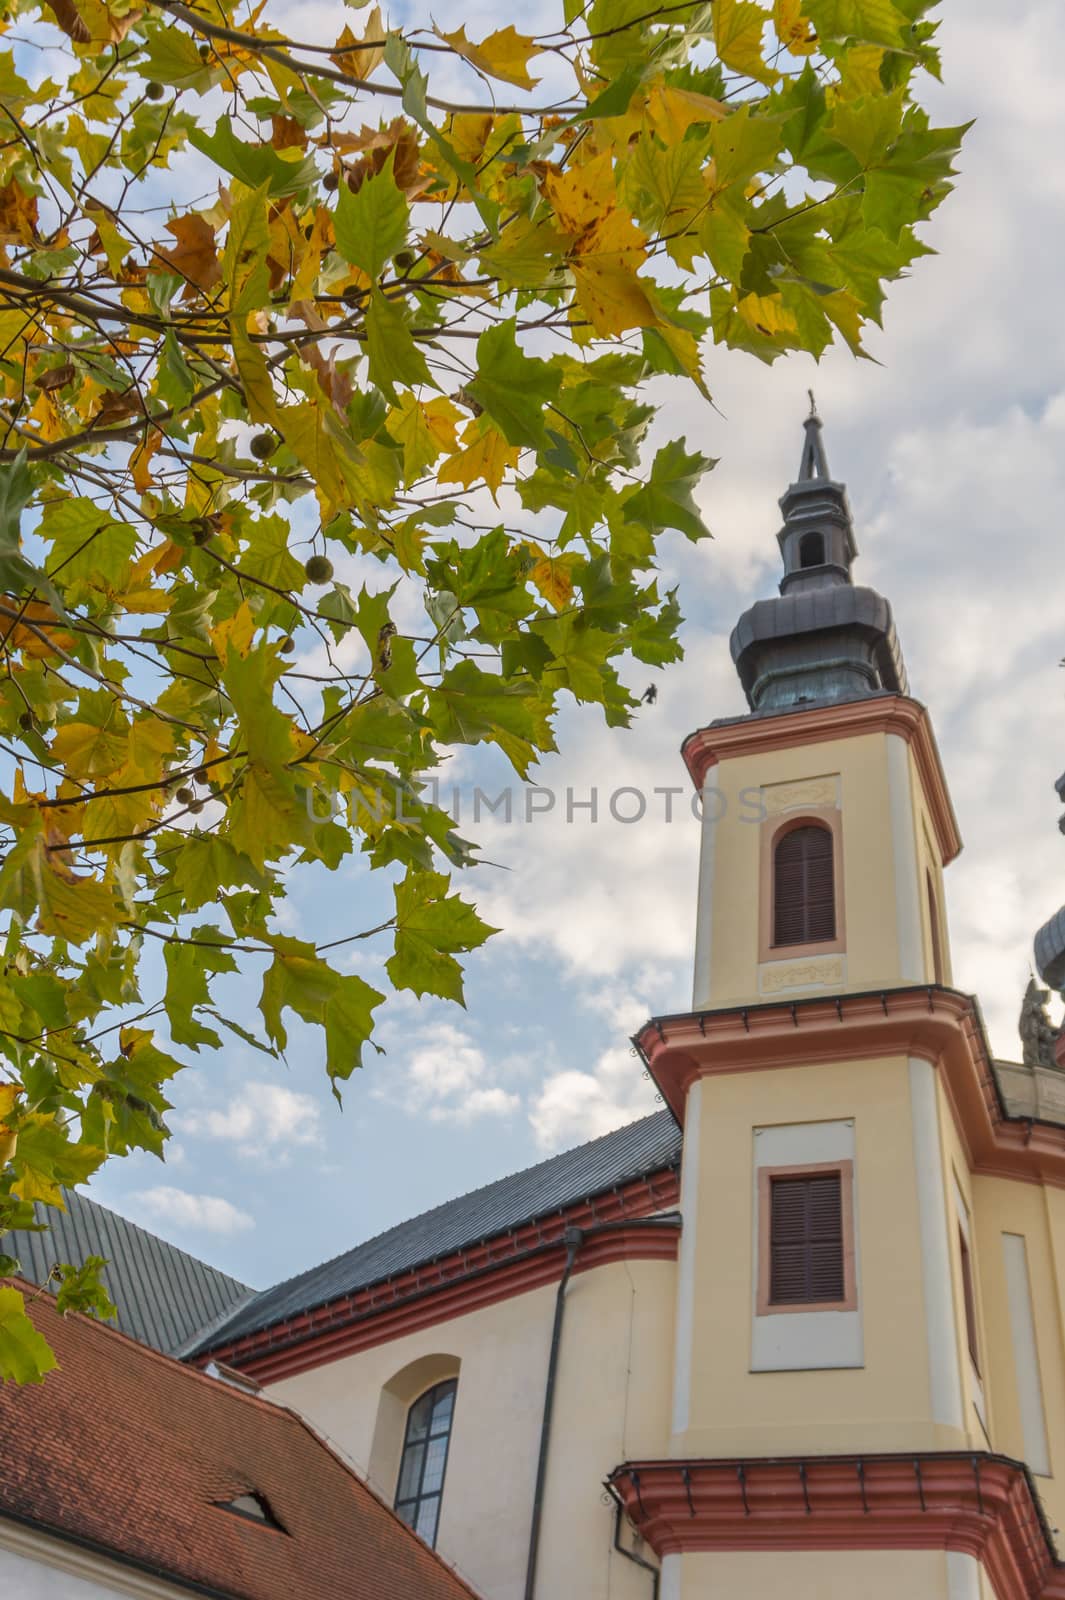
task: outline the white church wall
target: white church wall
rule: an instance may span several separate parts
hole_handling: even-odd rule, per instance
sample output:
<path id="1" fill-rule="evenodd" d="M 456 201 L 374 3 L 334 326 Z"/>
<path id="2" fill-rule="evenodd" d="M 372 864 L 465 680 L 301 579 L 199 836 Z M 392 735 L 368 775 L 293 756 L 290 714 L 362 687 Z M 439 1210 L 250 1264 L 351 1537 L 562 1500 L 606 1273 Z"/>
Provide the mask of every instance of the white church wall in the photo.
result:
<path id="1" fill-rule="evenodd" d="M 520 1600 L 523 1590 L 555 1293 L 554 1284 L 500 1301 L 269 1386 L 270 1397 L 299 1411 L 361 1470 L 390 1504 L 394 1496 L 399 1445 L 375 1440 L 384 1387 L 413 1363 L 444 1354 L 458 1365 L 459 1382 L 436 1548 L 489 1600 Z M 538 1570 L 537 1594 L 578 1594 L 586 1600 L 645 1600 L 648 1576 L 613 1552 L 612 1512 L 603 1499 L 602 1480 L 625 1457 L 664 1455 L 668 1444 L 676 1266 L 670 1261 L 622 1261 L 573 1275 L 567 1291 Z"/>
<path id="2" fill-rule="evenodd" d="M 0 1594 L 23 1600 L 129 1600 L 182 1600 L 193 1593 L 186 1587 L 161 1581 L 68 1543 L 0 1519 Z"/>

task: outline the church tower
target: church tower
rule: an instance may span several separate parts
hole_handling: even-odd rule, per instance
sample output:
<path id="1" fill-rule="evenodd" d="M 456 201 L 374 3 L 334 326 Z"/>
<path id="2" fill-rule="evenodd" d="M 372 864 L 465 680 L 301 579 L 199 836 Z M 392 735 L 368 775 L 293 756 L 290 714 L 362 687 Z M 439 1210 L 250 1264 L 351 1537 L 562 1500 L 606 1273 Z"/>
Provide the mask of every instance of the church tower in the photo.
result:
<path id="1" fill-rule="evenodd" d="M 819 416 L 810 409 L 797 479 L 782 496 L 780 594 L 745 611 L 730 640 L 749 713 L 698 729 L 682 749 L 703 806 L 692 1012 L 653 1019 L 635 1042 L 684 1133 L 669 1458 L 624 1464 L 610 1480 L 632 1524 L 662 1560 L 661 1600 L 743 1595 L 746 1600 L 894 1600 L 901 1593 L 952 1600 L 1065 1594 L 1065 1579 L 1049 1554 L 1041 1498 L 1065 1516 L 1057 1474 L 1065 1474 L 1065 1364 L 1053 1257 L 1065 1247 L 1065 1131 L 1006 1113 L 975 1001 L 953 989 L 942 873 L 962 848 L 927 709 L 911 696 L 888 601 L 853 580 L 857 546 L 845 487 L 830 475 Z"/>

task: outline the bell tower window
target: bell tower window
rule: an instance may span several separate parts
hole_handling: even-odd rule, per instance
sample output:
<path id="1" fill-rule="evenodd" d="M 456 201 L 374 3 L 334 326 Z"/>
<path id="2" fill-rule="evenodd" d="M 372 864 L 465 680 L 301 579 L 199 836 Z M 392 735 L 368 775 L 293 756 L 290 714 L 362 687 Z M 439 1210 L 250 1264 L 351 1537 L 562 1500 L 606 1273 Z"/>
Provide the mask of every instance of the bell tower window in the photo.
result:
<path id="1" fill-rule="evenodd" d="M 832 830 L 820 824 L 803 824 L 784 833 L 777 842 L 773 854 L 773 945 L 777 947 L 830 942 L 836 938 L 836 910 L 834 844 Z"/>
<path id="2" fill-rule="evenodd" d="M 803 535 L 799 545 L 799 564 L 802 569 L 814 567 L 824 564 L 825 560 L 825 546 L 823 533 L 815 532 L 810 532 Z"/>

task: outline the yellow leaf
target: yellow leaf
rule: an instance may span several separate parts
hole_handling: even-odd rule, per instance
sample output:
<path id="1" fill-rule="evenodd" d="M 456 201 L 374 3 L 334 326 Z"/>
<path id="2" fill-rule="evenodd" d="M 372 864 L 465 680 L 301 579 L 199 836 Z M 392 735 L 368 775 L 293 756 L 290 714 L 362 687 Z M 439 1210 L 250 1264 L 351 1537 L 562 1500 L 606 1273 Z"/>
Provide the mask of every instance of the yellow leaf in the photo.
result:
<path id="1" fill-rule="evenodd" d="M 464 26 L 450 34 L 434 29 L 438 36 L 456 52 L 485 74 L 525 89 L 532 89 L 540 81 L 531 77 L 527 69 L 529 58 L 541 52 L 532 37 L 518 34 L 512 24 L 486 37 L 479 45 L 467 40 Z"/>
<path id="2" fill-rule="evenodd" d="M 802 13 L 802 0 L 774 0 L 773 20 L 775 29 L 782 43 L 794 55 L 809 55 L 817 49 L 817 35 L 812 23 Z"/>
<path id="3" fill-rule="evenodd" d="M 220 660 L 225 661 L 231 649 L 243 658 L 249 654 L 254 633 L 254 618 L 249 604 L 246 599 L 240 605 L 232 617 L 223 620 L 210 629 L 212 642 Z"/>
<path id="4" fill-rule="evenodd" d="M 573 582 L 565 558 L 555 557 L 542 557 L 532 568 L 529 575 L 534 585 L 556 610 L 560 610 L 569 603 L 573 593 Z"/>
<path id="5" fill-rule="evenodd" d="M 87 206 L 91 213 L 101 245 L 107 260 L 109 269 L 113 276 L 118 276 L 127 257 L 130 253 L 130 244 L 118 230 L 115 224 L 102 208 L 98 209 Z"/>
<path id="6" fill-rule="evenodd" d="M 375 7 L 367 19 L 365 31 L 359 39 L 347 25 L 337 40 L 330 60 L 345 76 L 355 79 L 366 80 L 384 59 L 386 35 L 379 6 Z"/>
<path id="7" fill-rule="evenodd" d="M 116 731 L 81 722 L 74 722 L 65 725 L 58 730 L 50 748 L 51 759 L 60 764 L 73 778 L 104 777 L 115 772 L 126 759 L 127 729 L 123 727 Z"/>
<path id="8" fill-rule="evenodd" d="M 840 92 L 842 97 L 850 99 L 868 95 L 878 96 L 883 94 L 884 88 L 881 76 L 881 67 L 886 51 L 875 44 L 852 46 L 839 60 L 841 79 Z"/>
<path id="9" fill-rule="evenodd" d="M 306 242 L 306 247 L 295 274 L 290 294 L 293 303 L 312 298 L 323 256 L 334 244 L 334 233 L 331 213 L 325 207 L 316 207 L 310 237 Z"/>
<path id="10" fill-rule="evenodd" d="M 476 166 L 482 161 L 495 121 L 491 113 L 458 113 L 452 117 L 449 132 L 449 142 L 462 159 Z"/>
<path id="11" fill-rule="evenodd" d="M 160 614 L 169 610 L 175 597 L 167 592 L 146 587 L 133 587 L 119 594 L 114 594 L 113 598 L 119 601 L 124 611 L 135 614 Z"/>
<path id="12" fill-rule="evenodd" d="M 599 336 L 610 336 L 635 328 L 655 326 L 662 320 L 647 291 L 652 287 L 638 279 L 636 270 L 645 258 L 645 238 L 626 211 L 616 208 L 607 212 L 597 224 L 583 235 L 569 261 L 575 280 L 577 302 Z"/>
<path id="13" fill-rule="evenodd" d="M 233 354 L 247 403 L 249 414 L 253 421 L 265 424 L 279 430 L 279 411 L 271 377 L 261 346 L 252 342 L 247 331 L 247 318 L 239 315 L 230 319 Z"/>
<path id="14" fill-rule="evenodd" d="M 544 181 L 544 189 L 553 208 L 558 225 L 564 233 L 576 238 L 598 220 L 614 201 L 616 189 L 611 152 L 607 151 L 582 166 L 571 166 L 561 173 L 547 172 Z"/>
<path id="15" fill-rule="evenodd" d="M 655 132 L 670 149 L 682 140 L 689 127 L 719 121 L 727 114 L 727 109 L 719 100 L 691 91 L 657 82 L 648 94 L 647 115 Z"/>
<path id="16" fill-rule="evenodd" d="M 111 891 L 95 877 L 77 875 L 57 864 L 58 855 L 47 850 L 43 839 L 39 839 L 29 861 L 38 903 L 37 923 L 41 932 L 78 943 L 94 938 L 114 923 L 116 906 Z"/>
<path id="17" fill-rule="evenodd" d="M 482 479 L 489 486 L 494 499 L 507 467 L 516 464 L 521 448 L 508 445 L 502 434 L 492 427 L 479 432 L 479 423 L 475 422 L 466 431 L 463 437 L 465 448 L 447 457 L 437 473 L 437 482 L 442 483 L 456 482 L 468 489 L 475 482 Z"/>
<path id="18" fill-rule="evenodd" d="M 130 456 L 129 465 L 134 486 L 139 492 L 144 493 L 150 488 L 153 480 L 149 468 L 149 462 L 160 446 L 163 436 L 159 429 L 149 428 L 144 438 Z"/>
<path id="19" fill-rule="evenodd" d="M 754 294 L 749 294 L 738 300 L 736 309 L 739 316 L 753 331 L 767 338 L 788 340 L 798 333 L 797 323 L 792 313 L 786 308 L 780 295 L 759 296 Z"/>
<path id="20" fill-rule="evenodd" d="M 713 14 L 715 43 L 719 57 L 725 66 L 737 73 L 770 85 L 777 81 L 780 74 L 766 64 L 763 55 L 763 33 L 769 14 L 752 0 L 714 0 Z"/>

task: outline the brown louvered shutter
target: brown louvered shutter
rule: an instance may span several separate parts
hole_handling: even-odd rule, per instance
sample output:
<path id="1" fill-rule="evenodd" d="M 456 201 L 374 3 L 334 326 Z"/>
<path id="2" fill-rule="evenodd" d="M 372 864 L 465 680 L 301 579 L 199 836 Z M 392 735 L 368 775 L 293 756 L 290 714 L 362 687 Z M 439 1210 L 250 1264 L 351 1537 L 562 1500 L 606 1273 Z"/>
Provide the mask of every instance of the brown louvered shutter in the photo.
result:
<path id="1" fill-rule="evenodd" d="M 778 946 L 829 941 L 836 937 L 833 835 L 827 827 L 805 824 L 786 833 L 777 844 L 774 853 L 773 912 L 773 944 Z"/>
<path id="2" fill-rule="evenodd" d="M 846 1298 L 841 1175 L 838 1171 L 811 1175 L 784 1176 L 770 1180 L 770 1304 L 832 1303 Z"/>
<path id="3" fill-rule="evenodd" d="M 964 1306 L 968 1347 L 971 1359 L 976 1370 L 980 1370 L 975 1301 L 972 1267 L 969 1248 L 964 1234 L 959 1227 L 959 1244 Z"/>

